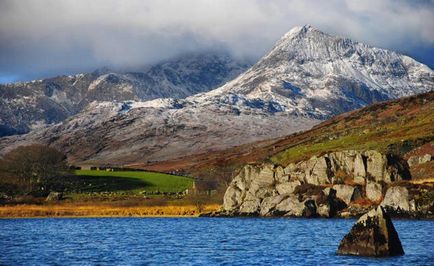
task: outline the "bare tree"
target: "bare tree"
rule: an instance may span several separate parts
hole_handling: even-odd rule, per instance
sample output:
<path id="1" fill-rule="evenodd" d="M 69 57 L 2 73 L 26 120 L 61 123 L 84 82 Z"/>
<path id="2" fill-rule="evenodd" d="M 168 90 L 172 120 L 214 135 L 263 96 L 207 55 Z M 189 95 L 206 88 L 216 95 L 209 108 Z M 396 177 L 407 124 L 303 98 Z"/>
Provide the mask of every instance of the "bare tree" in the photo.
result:
<path id="1" fill-rule="evenodd" d="M 12 174 L 28 184 L 31 191 L 32 191 L 37 187 L 42 189 L 55 178 L 61 176 L 67 170 L 66 156 L 61 152 L 53 148 L 44 145 L 34 144 L 35 145 L 21 146 L 4 155 L 4 156 L 0 161 L 0 167 L 2 171 Z"/>

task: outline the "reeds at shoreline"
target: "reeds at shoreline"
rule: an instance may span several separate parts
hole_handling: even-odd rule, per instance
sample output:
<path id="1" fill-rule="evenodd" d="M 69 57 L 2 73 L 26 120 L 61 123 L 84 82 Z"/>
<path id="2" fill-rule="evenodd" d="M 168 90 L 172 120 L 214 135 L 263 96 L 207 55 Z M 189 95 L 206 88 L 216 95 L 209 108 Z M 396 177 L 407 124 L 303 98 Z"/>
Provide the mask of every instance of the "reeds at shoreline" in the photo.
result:
<path id="1" fill-rule="evenodd" d="M 140 206 L 124 207 L 105 205 L 86 205 L 62 204 L 60 205 L 26 205 L 0 206 L 0 218 L 25 218 L 48 217 L 194 217 L 199 215 L 200 213 L 216 211 L 220 208 L 220 205 L 214 204 L 205 205 L 200 207 L 194 205 L 172 206 Z"/>

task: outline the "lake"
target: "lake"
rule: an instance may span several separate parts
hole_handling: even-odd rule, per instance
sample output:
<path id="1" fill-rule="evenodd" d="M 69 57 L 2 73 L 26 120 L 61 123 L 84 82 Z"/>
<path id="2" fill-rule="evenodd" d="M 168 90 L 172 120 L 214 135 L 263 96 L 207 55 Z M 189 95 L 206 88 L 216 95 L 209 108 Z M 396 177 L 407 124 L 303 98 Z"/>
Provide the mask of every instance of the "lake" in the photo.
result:
<path id="1" fill-rule="evenodd" d="M 249 265 L 253 264 L 270 265 L 312 265 L 325 264 L 367 265 L 380 263 L 384 265 L 423 265 L 434 264 L 434 221 L 401 220 L 394 220 L 394 224 L 399 234 L 405 252 L 405 256 L 379 259 L 344 256 L 339 256 L 335 253 L 341 239 L 350 229 L 356 220 L 350 219 L 302 219 L 280 218 L 52 218 L 43 219 L 0 219 L 0 265 L 162 265 L 172 265 L 176 264 L 187 265 Z"/>

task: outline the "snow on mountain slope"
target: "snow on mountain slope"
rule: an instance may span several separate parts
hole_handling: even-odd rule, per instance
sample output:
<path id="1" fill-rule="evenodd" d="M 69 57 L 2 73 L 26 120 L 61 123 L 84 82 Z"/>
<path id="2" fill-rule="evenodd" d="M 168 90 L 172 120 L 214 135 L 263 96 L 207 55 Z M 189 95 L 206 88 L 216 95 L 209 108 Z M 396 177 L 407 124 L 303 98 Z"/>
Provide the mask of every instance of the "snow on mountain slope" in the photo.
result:
<path id="1" fill-rule="evenodd" d="M 161 99 L 145 102 L 128 101 L 123 103 L 97 102 L 90 105 L 82 112 L 60 124 L 44 130 L 37 130 L 25 136 L 3 139 L 0 143 L 2 147 L 9 149 L 14 146 L 34 142 L 41 142 L 53 145 L 67 152 L 71 162 L 79 164 L 121 164 L 169 160 L 188 155 L 223 149 L 254 141 L 278 137 L 309 128 L 319 122 L 334 115 L 379 101 L 434 90 L 434 74 L 431 69 L 406 56 L 390 51 L 373 47 L 347 39 L 331 36 L 309 26 L 293 28 L 284 36 L 266 56 L 240 76 L 215 90 L 181 99 Z"/>
<path id="2" fill-rule="evenodd" d="M 250 64 L 241 60 L 235 59 L 226 52 L 222 51 L 208 51 L 199 53 L 186 55 L 151 66 L 139 72 L 118 73 L 105 69 L 91 73 L 71 76 L 61 76 L 48 79 L 4 85 L 0 85 L 0 136 L 24 133 L 35 127 L 41 127 L 59 122 L 79 112 L 91 102 L 96 101 L 122 101 L 133 100 L 137 101 L 171 97 L 176 98 L 183 98 L 201 92 L 208 91 L 235 77 L 247 68 Z"/>
<path id="3" fill-rule="evenodd" d="M 17 146 L 35 143 L 44 143 L 53 145 L 67 153 L 70 162 L 81 164 L 89 164 L 100 165 L 104 164 L 121 165 L 129 163 L 168 160 L 212 150 L 218 150 L 266 138 L 274 138 L 286 133 L 310 128 L 319 121 L 306 118 L 295 118 L 284 113 L 270 116 L 268 112 L 261 109 L 253 109 L 245 108 L 240 110 L 228 103 L 222 103 L 218 105 L 204 105 L 191 102 L 184 99 L 157 99 L 152 101 L 142 102 L 127 101 L 122 103 L 106 102 L 94 102 L 78 114 L 69 118 L 64 122 L 53 126 L 47 129 L 33 131 L 26 135 L 12 136 L 0 139 L 1 152 L 5 152 Z"/>
<path id="4" fill-rule="evenodd" d="M 344 38 L 329 35 L 307 25 L 303 27 L 295 27 L 281 38 L 276 44 L 272 50 L 250 69 L 237 78 L 218 89 L 197 97 L 204 99 L 230 94 L 242 95 L 250 99 L 258 99 L 277 102 L 286 112 L 297 113 L 321 119 L 370 104 L 378 101 L 421 93 L 434 89 L 434 74 L 431 69 L 407 56 L 391 51 L 370 46 Z"/>

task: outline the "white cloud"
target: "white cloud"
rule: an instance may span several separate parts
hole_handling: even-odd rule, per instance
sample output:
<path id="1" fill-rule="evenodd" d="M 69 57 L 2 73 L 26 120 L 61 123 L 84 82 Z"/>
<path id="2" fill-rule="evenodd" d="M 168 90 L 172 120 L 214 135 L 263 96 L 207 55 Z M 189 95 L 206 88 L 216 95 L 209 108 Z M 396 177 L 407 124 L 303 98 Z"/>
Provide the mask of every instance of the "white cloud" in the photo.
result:
<path id="1" fill-rule="evenodd" d="M 0 4 L 0 73 L 10 73 L 29 76 L 55 74 L 65 71 L 85 71 L 105 65 L 122 67 L 142 65 L 188 51 L 216 46 L 226 46 L 237 55 L 258 57 L 271 47 L 276 40 L 293 26 L 308 24 L 325 31 L 353 38 L 373 45 L 410 52 L 424 46 L 427 51 L 434 51 L 434 1 L 370 0 L 361 1 L 349 0 L 306 0 L 302 1 L 292 0 L 151 0 L 144 1 L 136 0 L 117 1 L 113 0 L 22 0 L 18 1 L 4 0 Z"/>

